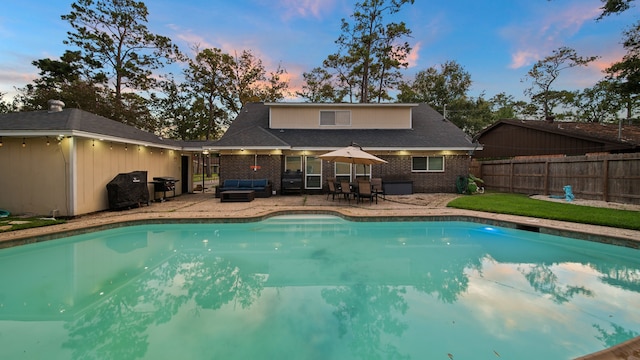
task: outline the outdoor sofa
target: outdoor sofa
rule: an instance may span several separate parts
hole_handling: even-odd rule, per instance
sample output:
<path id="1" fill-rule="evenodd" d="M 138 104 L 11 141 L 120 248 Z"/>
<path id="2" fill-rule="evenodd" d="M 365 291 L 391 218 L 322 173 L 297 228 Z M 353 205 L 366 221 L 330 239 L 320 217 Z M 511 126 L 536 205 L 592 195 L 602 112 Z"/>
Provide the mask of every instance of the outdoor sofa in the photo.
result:
<path id="1" fill-rule="evenodd" d="M 228 179 L 223 181 L 221 185 L 216 188 L 216 198 L 220 198 L 220 193 L 224 191 L 232 191 L 253 190 L 255 193 L 255 197 L 262 198 L 270 197 L 272 194 L 272 186 L 271 182 L 267 179 Z"/>

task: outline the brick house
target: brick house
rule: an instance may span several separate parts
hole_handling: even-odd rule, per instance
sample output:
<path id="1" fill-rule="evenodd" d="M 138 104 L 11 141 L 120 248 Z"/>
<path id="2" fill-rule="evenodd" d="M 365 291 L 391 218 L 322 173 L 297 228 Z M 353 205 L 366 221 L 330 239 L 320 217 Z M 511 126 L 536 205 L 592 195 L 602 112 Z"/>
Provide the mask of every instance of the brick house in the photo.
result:
<path id="1" fill-rule="evenodd" d="M 469 174 L 470 154 L 482 148 L 473 142 L 464 132 L 426 104 L 405 104 L 387 103 L 383 104 L 321 103 L 250 103 L 245 106 L 221 139 L 203 148 L 219 157 L 221 182 L 227 179 L 269 179 L 277 193 L 286 192 L 286 184 L 291 176 L 299 176 L 303 193 L 316 193 L 322 191 L 327 178 L 347 179 L 353 181 L 355 177 L 381 177 L 386 184 L 401 182 L 410 184 L 413 192 L 456 192 L 456 177 Z M 359 145 L 362 149 L 383 159 L 389 163 L 370 166 L 328 162 L 320 159 L 319 155 L 353 144 Z"/>

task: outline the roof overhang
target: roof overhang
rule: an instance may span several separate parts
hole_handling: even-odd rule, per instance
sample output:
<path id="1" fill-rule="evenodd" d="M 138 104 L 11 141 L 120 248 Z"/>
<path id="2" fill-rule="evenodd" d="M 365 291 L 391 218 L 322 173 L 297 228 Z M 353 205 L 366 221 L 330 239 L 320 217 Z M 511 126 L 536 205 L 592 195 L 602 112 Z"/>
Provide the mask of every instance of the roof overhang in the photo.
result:
<path id="1" fill-rule="evenodd" d="M 157 147 L 172 150 L 182 150 L 183 147 L 174 145 L 164 144 L 157 142 L 145 141 L 99 134 L 73 130 L 0 130 L 0 136 L 11 137 L 22 137 L 26 138 L 41 137 L 56 137 L 60 136 L 65 137 L 75 137 L 99 140 L 102 141 L 109 141 L 134 145 Z M 159 136 L 158 140 L 163 140 Z"/>
<path id="2" fill-rule="evenodd" d="M 241 147 L 235 146 L 203 146 L 200 150 L 216 151 L 227 150 L 280 150 L 303 151 L 331 151 L 341 148 L 339 147 L 307 147 L 301 146 L 279 147 L 257 146 L 245 146 Z M 468 151 L 482 150 L 483 146 L 479 144 L 477 146 L 459 147 L 450 147 L 446 148 L 442 147 L 362 147 L 362 150 L 367 151 L 381 151 L 379 152 L 393 151 Z M 198 149 L 194 149 L 194 151 L 198 151 Z"/>
<path id="3" fill-rule="evenodd" d="M 211 151 L 228 150 L 286 150 L 293 149 L 289 146 L 233 146 L 203 146 L 202 149 Z"/>
<path id="4" fill-rule="evenodd" d="M 310 103 L 288 102 L 270 102 L 263 104 L 270 107 L 328 107 L 332 108 L 341 107 L 404 107 L 416 107 L 420 105 L 417 103 Z"/>

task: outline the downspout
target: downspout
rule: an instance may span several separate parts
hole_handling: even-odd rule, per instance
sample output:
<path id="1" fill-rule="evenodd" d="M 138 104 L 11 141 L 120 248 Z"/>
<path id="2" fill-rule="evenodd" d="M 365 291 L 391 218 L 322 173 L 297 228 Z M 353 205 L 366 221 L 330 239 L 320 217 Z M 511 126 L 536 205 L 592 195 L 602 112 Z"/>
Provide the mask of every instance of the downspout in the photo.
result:
<path id="1" fill-rule="evenodd" d="M 69 144 L 69 164 L 68 173 L 69 185 L 68 183 L 69 202 L 68 206 L 69 212 L 68 216 L 76 216 L 78 190 L 77 189 L 77 142 L 73 136 L 68 138 Z"/>

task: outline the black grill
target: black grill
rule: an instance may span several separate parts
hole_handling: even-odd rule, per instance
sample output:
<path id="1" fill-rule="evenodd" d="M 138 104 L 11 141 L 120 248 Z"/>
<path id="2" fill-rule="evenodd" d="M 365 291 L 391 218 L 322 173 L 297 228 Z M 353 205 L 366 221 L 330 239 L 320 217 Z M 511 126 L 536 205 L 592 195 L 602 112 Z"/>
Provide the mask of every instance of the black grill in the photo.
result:
<path id="1" fill-rule="evenodd" d="M 147 182 L 147 171 L 135 171 L 130 173 L 123 173 L 119 174 L 107 184 L 109 207 L 110 209 L 115 210 L 122 209 L 149 203 L 149 194 Z"/>
<path id="2" fill-rule="evenodd" d="M 173 192 L 173 196 L 177 195 L 176 194 L 176 184 L 179 180 L 175 178 L 171 177 L 154 177 L 152 183 L 154 186 L 154 199 L 157 201 L 163 201 L 167 199 L 166 193 L 169 191 Z M 163 197 L 159 199 L 155 198 L 155 193 L 163 193 Z"/>

